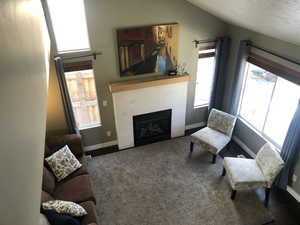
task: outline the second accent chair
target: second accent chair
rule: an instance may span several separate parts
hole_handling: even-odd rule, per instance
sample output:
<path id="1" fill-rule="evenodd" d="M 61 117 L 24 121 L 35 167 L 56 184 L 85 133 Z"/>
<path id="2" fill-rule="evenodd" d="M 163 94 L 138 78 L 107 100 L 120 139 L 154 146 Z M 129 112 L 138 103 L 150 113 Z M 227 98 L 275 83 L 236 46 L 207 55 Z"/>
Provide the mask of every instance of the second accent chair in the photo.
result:
<path id="1" fill-rule="evenodd" d="M 231 140 L 232 135 L 236 120 L 236 117 L 230 114 L 220 111 L 216 109 L 212 109 L 209 115 L 208 122 L 206 127 L 196 132 L 191 135 L 190 152 L 193 153 L 194 144 L 198 145 L 203 149 L 209 151 L 213 155 L 212 163 L 215 163 L 216 157 L 220 151 L 224 149 Z"/>
<path id="2" fill-rule="evenodd" d="M 272 185 L 275 179 L 280 172 L 284 166 L 284 162 L 276 149 L 267 142 L 259 151 L 255 159 L 234 158 L 230 157 L 225 157 L 224 162 L 223 177 L 227 173 L 232 190 L 231 199 L 233 200 L 235 199 L 236 191 L 249 190 L 260 188 L 265 188 L 265 206 L 268 207 L 269 196 Z"/>

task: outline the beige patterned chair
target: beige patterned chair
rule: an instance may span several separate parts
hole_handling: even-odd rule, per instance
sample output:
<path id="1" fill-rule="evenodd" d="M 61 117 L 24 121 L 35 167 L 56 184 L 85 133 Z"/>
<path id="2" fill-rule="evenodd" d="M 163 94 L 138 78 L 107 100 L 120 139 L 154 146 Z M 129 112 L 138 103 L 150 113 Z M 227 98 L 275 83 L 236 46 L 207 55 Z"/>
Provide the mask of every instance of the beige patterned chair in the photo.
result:
<path id="1" fill-rule="evenodd" d="M 236 195 L 236 192 L 242 190 L 250 190 L 258 188 L 265 188 L 265 206 L 268 206 L 270 190 L 273 183 L 276 177 L 284 166 L 284 163 L 280 155 L 276 149 L 267 142 L 259 151 L 255 159 L 236 158 L 228 157 L 224 157 L 224 167 L 222 176 L 225 176 L 226 172 L 227 172 L 230 184 L 232 188 L 231 199 L 234 200 Z"/>
<path id="2" fill-rule="evenodd" d="M 193 153 L 194 144 L 198 144 L 201 148 L 206 150 L 213 154 L 213 158 L 212 163 L 215 163 L 216 157 L 220 151 L 224 149 L 231 140 L 231 138 L 236 121 L 236 117 L 227 113 L 220 111 L 216 109 L 212 109 L 210 113 L 206 127 L 196 132 L 191 135 L 190 152 Z"/>

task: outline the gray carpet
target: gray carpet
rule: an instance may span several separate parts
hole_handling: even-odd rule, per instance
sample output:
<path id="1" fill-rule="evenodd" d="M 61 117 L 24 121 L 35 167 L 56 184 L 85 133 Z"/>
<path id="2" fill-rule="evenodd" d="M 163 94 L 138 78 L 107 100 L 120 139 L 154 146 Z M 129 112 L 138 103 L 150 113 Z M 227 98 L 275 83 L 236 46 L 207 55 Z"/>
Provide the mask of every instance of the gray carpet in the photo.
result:
<path id="1" fill-rule="evenodd" d="M 114 153 L 95 157 L 89 163 L 89 170 L 91 174 L 97 201 L 97 209 L 101 225 L 260 225 L 270 222 L 273 218 L 254 192 L 248 192 L 238 193 L 235 201 L 230 200 L 230 189 L 227 178 L 221 177 L 222 169 L 222 159 L 218 158 L 216 165 L 211 164 L 211 155 L 195 146 L 194 153 L 189 157 L 189 137 L 183 137 Z"/>

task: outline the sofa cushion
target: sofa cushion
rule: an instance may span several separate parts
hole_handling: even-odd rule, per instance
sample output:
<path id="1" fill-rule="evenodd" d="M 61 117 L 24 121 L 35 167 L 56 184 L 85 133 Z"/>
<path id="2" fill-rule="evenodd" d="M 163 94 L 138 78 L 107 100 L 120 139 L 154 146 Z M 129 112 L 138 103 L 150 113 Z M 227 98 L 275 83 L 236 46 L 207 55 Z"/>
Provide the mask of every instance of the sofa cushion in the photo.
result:
<path id="1" fill-rule="evenodd" d="M 87 202 L 83 202 L 79 204 L 86 210 L 88 214 L 84 216 L 81 222 L 82 222 L 82 225 L 88 225 L 93 223 L 97 224 L 98 220 L 95 203 L 91 201 L 85 201 Z"/>
<path id="2" fill-rule="evenodd" d="M 44 166 L 43 168 L 43 172 L 42 187 L 43 190 L 51 194 L 52 194 L 55 188 L 55 178 L 51 172 Z"/>
<path id="3" fill-rule="evenodd" d="M 44 191 L 42 191 L 41 198 L 41 203 L 46 202 L 52 200 L 54 200 L 54 198 L 48 193 Z"/>
<path id="4" fill-rule="evenodd" d="M 53 195 L 55 199 L 70 201 L 78 203 L 91 200 L 92 201 L 96 202 L 93 194 L 91 181 L 89 177 L 89 175 L 79 175 L 81 176 L 74 177 L 74 178 L 62 183 L 57 183 L 57 185 Z"/>
<path id="5" fill-rule="evenodd" d="M 79 162 L 80 162 L 82 166 L 78 169 L 72 173 L 71 174 L 61 181 L 58 183 L 63 183 L 70 180 L 70 179 L 74 179 L 72 178 L 82 175 L 88 174 L 87 165 L 87 159 L 85 155 L 80 156 L 82 157 L 77 158 Z"/>
<path id="6" fill-rule="evenodd" d="M 61 144 L 56 146 L 55 146 L 50 149 L 51 148 L 47 147 L 47 151 L 45 148 L 45 158 L 49 157 L 50 156 L 56 152 L 58 151 L 65 146 L 67 145 L 65 144 Z"/>
<path id="7" fill-rule="evenodd" d="M 45 159 L 59 182 L 60 181 L 62 180 L 82 166 L 81 164 L 73 154 L 70 150 L 68 146 L 66 145 L 58 151 L 53 154 Z"/>
<path id="8" fill-rule="evenodd" d="M 83 152 L 81 140 L 81 135 L 77 134 L 67 134 L 69 135 L 54 136 L 50 136 L 46 137 L 46 142 L 49 148 L 51 149 L 57 146 L 62 145 L 68 145 L 68 146 L 74 155 L 78 157 L 83 155 Z"/>
<path id="9" fill-rule="evenodd" d="M 231 186 L 234 190 L 249 190 L 257 188 L 265 187 L 267 183 L 265 178 L 255 160 L 251 159 L 225 157 L 224 160 L 224 168 L 226 169 Z"/>

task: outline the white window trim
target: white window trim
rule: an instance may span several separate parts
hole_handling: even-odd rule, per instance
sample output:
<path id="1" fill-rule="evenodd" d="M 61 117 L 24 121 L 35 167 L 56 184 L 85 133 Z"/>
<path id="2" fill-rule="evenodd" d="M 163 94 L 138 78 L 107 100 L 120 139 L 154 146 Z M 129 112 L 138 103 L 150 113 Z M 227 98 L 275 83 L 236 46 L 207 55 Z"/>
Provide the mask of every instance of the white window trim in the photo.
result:
<path id="1" fill-rule="evenodd" d="M 196 105 L 196 107 L 194 104 L 194 109 L 196 109 L 208 107 L 209 103 L 205 103 L 207 104 Z"/>
<path id="2" fill-rule="evenodd" d="M 90 53 L 91 51 L 90 42 L 88 38 L 89 44 L 89 48 L 81 49 L 77 49 L 65 51 L 58 51 L 58 50 L 56 51 L 59 56 L 71 56 L 76 53 Z"/>
<path id="3" fill-rule="evenodd" d="M 100 127 L 103 125 L 100 123 L 96 123 L 98 124 L 95 124 L 84 126 L 78 129 L 81 131 L 90 129 Z"/>
<path id="4" fill-rule="evenodd" d="M 243 85 L 240 96 L 237 116 L 247 127 L 253 131 L 263 139 L 267 142 L 269 142 L 275 146 L 279 151 L 280 152 L 282 147 L 272 139 L 266 134 L 263 132 L 264 130 L 267 119 L 265 116 L 263 128 L 262 131 L 259 130 L 246 119 L 240 114 L 242 103 L 243 101 L 247 78 L 249 66 L 250 61 L 249 63 L 247 60 L 247 65 L 244 72 L 244 75 L 247 70 L 247 75 L 243 77 Z M 267 113 L 266 115 L 268 115 L 270 108 L 271 103 L 275 89 L 277 83 L 277 79 L 276 82 L 272 91 L 271 100 L 269 103 Z M 277 76 L 276 74 L 273 75 Z"/>

